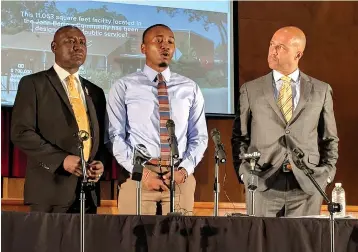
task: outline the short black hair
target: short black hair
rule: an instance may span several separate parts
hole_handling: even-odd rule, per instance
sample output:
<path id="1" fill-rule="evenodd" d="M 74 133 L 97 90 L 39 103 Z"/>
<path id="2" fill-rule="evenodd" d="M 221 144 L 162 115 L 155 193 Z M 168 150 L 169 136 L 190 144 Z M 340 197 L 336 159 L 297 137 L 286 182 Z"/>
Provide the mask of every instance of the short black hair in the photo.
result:
<path id="1" fill-rule="evenodd" d="M 144 39 L 147 32 L 153 28 L 158 27 L 164 27 L 170 30 L 171 30 L 170 27 L 166 26 L 168 25 L 160 24 L 155 24 L 149 27 L 143 32 L 142 39 L 142 43 L 144 43 Z"/>
<path id="2" fill-rule="evenodd" d="M 61 32 L 62 30 L 69 29 L 76 29 L 80 31 L 81 33 L 82 31 L 77 26 L 71 25 L 68 25 L 60 27 L 56 32 L 55 31 L 54 38 L 55 38 L 57 34 Z"/>

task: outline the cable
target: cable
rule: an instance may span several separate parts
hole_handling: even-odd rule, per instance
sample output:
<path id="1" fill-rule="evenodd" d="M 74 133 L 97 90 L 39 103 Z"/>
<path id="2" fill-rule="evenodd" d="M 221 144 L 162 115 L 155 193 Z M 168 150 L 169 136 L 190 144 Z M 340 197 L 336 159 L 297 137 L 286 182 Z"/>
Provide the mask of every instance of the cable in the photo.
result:
<path id="1" fill-rule="evenodd" d="M 234 203 L 232 202 L 227 193 L 225 189 L 225 185 L 227 174 L 227 166 L 225 162 L 224 176 L 223 181 L 223 191 L 225 195 L 228 200 L 232 205 L 234 210 L 234 212 L 236 212 L 236 208 Z M 231 214 L 232 213 L 227 213 L 226 211 L 225 216 L 230 216 Z"/>

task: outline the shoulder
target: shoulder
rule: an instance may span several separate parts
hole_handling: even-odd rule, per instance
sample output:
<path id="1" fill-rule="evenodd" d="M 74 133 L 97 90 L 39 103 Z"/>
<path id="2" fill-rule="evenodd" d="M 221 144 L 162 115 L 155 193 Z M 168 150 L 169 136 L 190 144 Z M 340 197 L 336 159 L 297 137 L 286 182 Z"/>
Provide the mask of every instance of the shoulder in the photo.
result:
<path id="1" fill-rule="evenodd" d="M 271 72 L 267 74 L 263 76 L 262 76 L 250 81 L 244 83 L 240 88 L 241 91 L 251 89 L 255 89 L 261 87 L 262 83 L 272 83 L 272 72 Z"/>
<path id="2" fill-rule="evenodd" d="M 190 87 L 194 89 L 195 92 L 200 91 L 199 85 L 194 81 L 191 79 L 187 77 L 174 72 L 171 72 L 170 82 L 174 83 L 174 85 L 184 85 L 188 87 Z"/>
<path id="3" fill-rule="evenodd" d="M 313 87 L 316 91 L 326 91 L 327 89 L 331 89 L 331 86 L 327 83 L 323 81 L 317 79 L 302 72 L 300 72 L 301 78 L 301 79 L 305 79 L 304 80 L 312 83 Z"/>
<path id="4" fill-rule="evenodd" d="M 92 82 L 82 77 L 80 77 L 80 78 L 84 85 L 92 90 L 92 92 L 101 93 L 103 93 L 103 89 Z"/>
<path id="5" fill-rule="evenodd" d="M 124 76 L 119 79 L 118 82 L 124 83 L 131 82 L 140 81 L 148 78 L 146 76 L 142 71 L 137 71 L 139 72 L 134 72 L 130 74 Z"/>
<path id="6" fill-rule="evenodd" d="M 119 88 L 122 89 L 126 89 L 128 85 L 139 83 L 139 84 L 147 80 L 147 78 L 145 74 L 143 72 L 139 71 L 140 72 L 135 72 L 124 76 L 114 82 L 111 89 L 115 89 Z"/>
<path id="7" fill-rule="evenodd" d="M 38 72 L 28 75 L 23 76 L 21 79 L 21 81 L 27 81 L 36 80 L 44 78 L 46 78 L 46 75 L 47 77 L 49 71 L 51 71 L 51 69 L 47 70 L 46 70 Z"/>

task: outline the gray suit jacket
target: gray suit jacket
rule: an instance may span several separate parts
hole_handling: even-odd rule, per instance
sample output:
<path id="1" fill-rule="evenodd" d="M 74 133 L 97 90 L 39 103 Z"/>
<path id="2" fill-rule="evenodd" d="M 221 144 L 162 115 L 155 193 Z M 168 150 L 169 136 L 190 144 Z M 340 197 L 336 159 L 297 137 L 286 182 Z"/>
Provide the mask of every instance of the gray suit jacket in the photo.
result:
<path id="1" fill-rule="evenodd" d="M 317 191 L 302 170 L 298 169 L 293 160 L 292 150 L 297 147 L 305 152 L 304 163 L 315 172 L 313 176 L 324 189 L 329 177 L 333 180 L 336 170 L 335 166 L 338 156 L 338 141 L 336 125 L 333 108 L 332 90 L 329 85 L 300 72 L 301 93 L 299 102 L 290 121 L 286 123 L 284 117 L 279 108 L 274 97 L 273 77 L 272 72 L 264 76 L 242 85 L 240 89 L 239 103 L 233 127 L 232 143 L 234 167 L 239 177 L 242 173 L 246 179 L 250 170 L 249 162 L 239 160 L 239 154 L 256 151 L 261 152 L 261 157 L 258 163 L 260 166 L 258 190 L 262 191 L 268 188 L 271 181 L 275 179 L 276 171 L 281 168 L 284 161 L 287 156 L 293 168 L 293 172 L 301 187 L 306 193 L 312 195 Z"/>

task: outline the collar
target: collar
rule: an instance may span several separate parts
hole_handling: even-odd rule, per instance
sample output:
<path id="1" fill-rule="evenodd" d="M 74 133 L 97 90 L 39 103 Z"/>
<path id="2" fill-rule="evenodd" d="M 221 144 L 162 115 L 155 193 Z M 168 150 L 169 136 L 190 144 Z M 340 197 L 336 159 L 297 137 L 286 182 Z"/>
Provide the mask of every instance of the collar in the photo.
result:
<path id="1" fill-rule="evenodd" d="M 156 77 L 157 76 L 159 72 L 158 72 L 151 68 L 147 65 L 145 65 L 143 71 L 143 73 L 147 76 L 149 80 L 153 82 Z M 170 80 L 171 74 L 170 68 L 168 66 L 162 73 L 163 77 L 167 84 Z"/>
<path id="2" fill-rule="evenodd" d="M 53 67 L 56 72 L 58 75 L 61 81 L 65 81 L 68 76 L 71 75 L 71 74 L 61 67 L 56 63 L 55 62 Z M 79 71 L 78 71 L 73 74 L 78 82 L 80 82 L 79 77 Z"/>
<path id="3" fill-rule="evenodd" d="M 290 77 L 294 82 L 298 82 L 299 77 L 300 73 L 299 69 L 297 68 L 295 71 L 288 75 L 288 77 Z M 275 82 L 276 82 L 280 80 L 282 76 L 284 76 L 283 74 L 275 70 L 273 70 L 273 77 Z"/>

